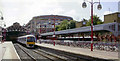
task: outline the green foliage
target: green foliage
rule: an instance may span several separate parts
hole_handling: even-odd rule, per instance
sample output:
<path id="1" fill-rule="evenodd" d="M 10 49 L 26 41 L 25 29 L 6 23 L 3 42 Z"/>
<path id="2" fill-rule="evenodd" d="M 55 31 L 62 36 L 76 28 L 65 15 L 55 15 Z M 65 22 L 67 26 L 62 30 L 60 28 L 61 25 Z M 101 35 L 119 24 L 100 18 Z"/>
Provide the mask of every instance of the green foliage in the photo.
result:
<path id="1" fill-rule="evenodd" d="M 72 20 L 71 20 L 69 24 L 68 30 L 69 28 L 70 26 L 70 29 L 76 28 L 76 22 Z"/>
<path id="2" fill-rule="evenodd" d="M 60 26 L 61 25 L 57 25 L 56 27 L 55 25 L 55 31 L 59 31 L 58 30 Z"/>
<path id="3" fill-rule="evenodd" d="M 93 25 L 103 24 L 101 23 L 103 23 L 101 19 L 96 15 L 94 15 L 93 18 Z M 86 25 L 86 26 L 90 26 L 91 24 L 91 19 L 89 19 L 89 20 Z"/>
<path id="4" fill-rule="evenodd" d="M 56 31 L 59 31 L 69 29 L 75 28 L 76 26 L 75 27 L 76 22 L 72 20 L 71 21 L 65 20 L 64 20 L 60 23 L 61 24 L 56 26 Z"/>

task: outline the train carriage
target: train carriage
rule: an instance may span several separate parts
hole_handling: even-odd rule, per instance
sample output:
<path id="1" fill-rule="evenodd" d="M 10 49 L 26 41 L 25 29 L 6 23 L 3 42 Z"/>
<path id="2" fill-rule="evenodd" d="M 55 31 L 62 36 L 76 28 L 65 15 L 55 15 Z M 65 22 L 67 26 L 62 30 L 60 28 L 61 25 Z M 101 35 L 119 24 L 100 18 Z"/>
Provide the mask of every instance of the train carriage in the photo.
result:
<path id="1" fill-rule="evenodd" d="M 26 45 L 26 47 L 33 48 L 34 48 L 35 43 L 36 41 L 36 37 L 33 35 L 24 35 L 26 36 L 22 36 L 18 37 L 18 41 L 17 39 L 18 42 Z"/>

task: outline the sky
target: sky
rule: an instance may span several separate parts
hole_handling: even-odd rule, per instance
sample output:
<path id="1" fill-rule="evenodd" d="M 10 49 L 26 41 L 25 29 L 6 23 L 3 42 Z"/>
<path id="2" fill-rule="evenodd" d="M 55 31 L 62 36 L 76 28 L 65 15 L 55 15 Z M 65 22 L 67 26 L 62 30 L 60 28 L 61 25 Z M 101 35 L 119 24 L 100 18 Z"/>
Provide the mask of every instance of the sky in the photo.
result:
<path id="1" fill-rule="evenodd" d="M 30 21 L 33 17 L 43 15 L 52 15 L 50 14 L 56 15 L 60 15 L 69 16 L 73 18 L 73 19 L 77 21 L 81 21 L 83 18 L 88 19 L 89 19 L 91 14 L 90 13 L 90 5 L 87 1 L 86 4 L 87 2 L 87 6 L 86 8 L 82 8 L 82 4 L 84 0 L 0 0 L 0 10 L 3 14 L 4 20 L 3 19 L 2 24 L 3 22 L 5 23 L 7 27 L 12 25 L 15 22 L 17 22 L 21 24 L 21 25 L 26 24 Z M 102 10 L 98 10 L 97 7 L 98 4 L 94 4 L 94 14 L 100 17 L 101 20 L 104 21 L 104 15 L 111 13 L 118 12 L 118 1 L 120 1 L 120 0 L 100 0 L 102 7 Z M 99 0 L 93 0 L 94 2 L 98 2 Z M 92 0 L 87 0 L 90 1 Z"/>

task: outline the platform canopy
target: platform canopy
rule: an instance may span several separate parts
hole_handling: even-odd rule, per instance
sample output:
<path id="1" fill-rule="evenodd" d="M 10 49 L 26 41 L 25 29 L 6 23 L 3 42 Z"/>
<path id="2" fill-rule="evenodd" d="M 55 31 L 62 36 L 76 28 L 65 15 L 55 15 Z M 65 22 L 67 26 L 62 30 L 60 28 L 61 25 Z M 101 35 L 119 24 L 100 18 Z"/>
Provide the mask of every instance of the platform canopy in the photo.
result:
<path id="1" fill-rule="evenodd" d="M 10 25 L 7 29 L 7 32 L 12 32 L 16 31 L 23 32 L 27 31 L 27 29 L 19 24 L 20 23 L 15 22 L 17 23 L 14 23 L 11 27 Z"/>
<path id="2" fill-rule="evenodd" d="M 110 23 L 97 25 L 93 26 L 93 31 L 103 31 L 103 30 L 111 32 L 116 36 L 120 35 L 120 31 L 119 26 L 120 28 L 120 23 L 113 22 L 115 23 Z M 55 32 L 55 35 L 70 34 L 75 33 L 90 32 L 91 32 L 91 26 L 86 26 L 88 27 L 84 27 L 71 29 L 66 30 L 58 31 Z M 48 32 L 50 33 L 44 33 L 40 35 L 42 36 L 49 36 L 54 34 L 54 32 Z"/>

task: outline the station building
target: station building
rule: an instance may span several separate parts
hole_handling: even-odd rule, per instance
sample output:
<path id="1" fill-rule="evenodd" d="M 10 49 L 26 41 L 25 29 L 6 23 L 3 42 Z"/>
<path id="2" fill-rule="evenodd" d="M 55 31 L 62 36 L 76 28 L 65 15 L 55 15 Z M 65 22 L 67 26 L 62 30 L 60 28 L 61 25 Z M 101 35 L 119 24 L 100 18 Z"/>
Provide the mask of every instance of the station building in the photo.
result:
<path id="1" fill-rule="evenodd" d="M 20 25 L 18 22 L 13 23 L 14 24 L 6 28 L 6 31 L 3 31 L 2 35 L 3 34 L 3 38 L 5 38 L 7 41 L 13 41 L 13 42 L 16 42 L 18 36 L 19 37 L 20 36 L 26 35 L 27 32 L 27 29 Z M 6 34 L 5 36 L 4 34 Z M 7 32 L 5 33 L 5 32 Z"/>
<path id="2" fill-rule="evenodd" d="M 112 13 L 110 14 L 104 15 L 104 23 L 111 23 L 115 22 L 120 23 L 120 12 L 114 12 L 116 13 Z"/>
<path id="3" fill-rule="evenodd" d="M 54 30 L 54 19 L 55 21 L 55 25 L 59 25 L 63 20 L 68 20 L 69 21 L 74 19 L 72 17 L 57 15 L 40 15 L 42 16 L 37 16 L 32 18 L 26 25 L 25 27 L 29 30 L 29 32 L 35 33 L 36 32 L 40 33 L 53 32 Z"/>
<path id="4" fill-rule="evenodd" d="M 78 22 L 76 22 L 76 28 L 78 28 L 86 26 L 87 20 L 83 19 L 82 21 Z"/>
<path id="5" fill-rule="evenodd" d="M 110 42 L 115 41 L 116 41 L 120 40 L 120 13 L 118 12 L 114 12 L 116 13 L 112 13 L 110 14 L 104 15 L 104 23 L 99 25 L 94 25 L 93 30 L 94 34 L 94 38 L 96 39 L 97 42 L 97 40 L 102 41 L 112 41 Z M 80 39 L 78 38 L 83 38 L 80 40 L 84 40 L 84 38 L 92 38 L 91 37 L 91 27 L 89 26 L 84 26 L 84 21 L 82 21 L 77 24 L 78 26 L 77 27 L 79 28 L 70 29 L 66 30 L 58 31 L 55 32 L 57 38 L 62 38 L 60 37 L 67 38 L 65 37 L 71 38 L 69 37 L 74 37 Z M 55 33 L 52 32 L 47 33 L 42 34 L 40 35 L 44 37 L 51 36 Z M 87 41 L 89 39 L 85 40 Z"/>

